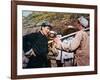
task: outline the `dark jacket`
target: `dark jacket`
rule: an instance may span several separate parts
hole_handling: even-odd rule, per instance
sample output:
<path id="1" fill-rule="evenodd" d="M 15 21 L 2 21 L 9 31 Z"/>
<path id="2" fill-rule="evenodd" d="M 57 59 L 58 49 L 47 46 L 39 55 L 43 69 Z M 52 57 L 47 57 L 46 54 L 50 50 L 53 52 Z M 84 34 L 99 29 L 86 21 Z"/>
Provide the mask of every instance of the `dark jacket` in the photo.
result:
<path id="1" fill-rule="evenodd" d="M 33 33 L 23 36 L 23 51 L 26 52 L 30 50 L 31 49 L 33 49 L 34 53 L 35 51 L 36 56 L 32 56 L 29 58 L 29 62 L 27 66 L 28 68 L 32 68 L 47 67 L 48 65 L 47 55 L 48 53 L 48 40 L 46 36 L 42 34 L 40 33 L 42 32 L 36 32 L 38 33 Z"/>

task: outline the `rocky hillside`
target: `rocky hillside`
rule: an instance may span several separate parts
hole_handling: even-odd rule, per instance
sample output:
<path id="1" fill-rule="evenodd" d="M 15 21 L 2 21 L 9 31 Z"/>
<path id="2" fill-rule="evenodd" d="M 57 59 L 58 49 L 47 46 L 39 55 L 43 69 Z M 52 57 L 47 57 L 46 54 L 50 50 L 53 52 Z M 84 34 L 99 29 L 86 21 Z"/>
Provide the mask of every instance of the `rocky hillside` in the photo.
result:
<path id="1" fill-rule="evenodd" d="M 90 15 L 86 14 L 80 14 L 68 13 L 64 13 L 50 12 L 30 12 L 32 13 L 27 16 L 23 16 L 23 24 L 22 22 L 23 26 L 23 35 L 33 32 L 35 32 L 39 30 L 40 28 L 38 25 L 40 22 L 45 20 L 51 22 L 53 25 L 53 30 L 54 30 L 58 33 L 62 34 L 66 34 L 63 32 L 67 32 L 64 30 L 66 30 L 68 25 L 73 25 L 72 21 L 81 16 L 89 17 L 88 16 Z"/>

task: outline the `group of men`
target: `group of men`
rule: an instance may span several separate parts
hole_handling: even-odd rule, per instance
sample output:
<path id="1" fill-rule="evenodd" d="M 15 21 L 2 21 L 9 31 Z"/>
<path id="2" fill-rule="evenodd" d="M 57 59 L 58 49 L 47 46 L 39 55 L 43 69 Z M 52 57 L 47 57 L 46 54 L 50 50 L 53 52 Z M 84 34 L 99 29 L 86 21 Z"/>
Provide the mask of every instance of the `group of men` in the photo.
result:
<path id="1" fill-rule="evenodd" d="M 26 64 L 28 65 L 24 68 L 41 68 L 50 67 L 49 61 L 48 58 L 49 49 L 48 48 L 48 37 L 52 28 L 52 26 L 49 22 L 45 21 L 47 22 L 43 22 L 40 26 L 41 26 L 41 30 L 39 32 L 33 33 L 23 36 L 23 48 L 24 54 L 27 58 L 28 56 L 29 62 Z M 82 29 L 85 28 L 88 26 L 88 20 L 86 19 L 82 16 L 76 20 L 75 21 L 74 23 L 76 28 L 79 30 L 75 35 L 75 36 L 71 42 L 70 44 L 66 44 L 61 41 L 59 37 L 55 37 L 53 40 L 53 42 L 55 45 L 55 49 L 62 49 L 66 51 L 74 51 L 74 66 L 85 66 L 89 65 L 89 37 L 87 33 Z M 58 53 L 56 52 L 58 51 L 54 52 L 54 53 Z"/>

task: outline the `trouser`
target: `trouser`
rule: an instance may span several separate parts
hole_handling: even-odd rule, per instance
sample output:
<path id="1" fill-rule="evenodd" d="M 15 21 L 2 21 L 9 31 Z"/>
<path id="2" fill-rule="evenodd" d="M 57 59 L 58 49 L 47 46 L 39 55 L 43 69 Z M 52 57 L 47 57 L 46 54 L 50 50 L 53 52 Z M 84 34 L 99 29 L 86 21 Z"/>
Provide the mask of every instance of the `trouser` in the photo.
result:
<path id="1" fill-rule="evenodd" d="M 27 63 L 27 68 L 38 68 L 49 67 L 49 63 L 47 58 L 46 57 L 36 56 L 38 57 L 34 56 L 36 57 L 32 56 L 29 60 L 28 65 Z"/>
<path id="2" fill-rule="evenodd" d="M 61 63 L 61 60 L 56 60 L 57 64 L 57 67 L 62 67 L 63 65 L 63 63 Z"/>

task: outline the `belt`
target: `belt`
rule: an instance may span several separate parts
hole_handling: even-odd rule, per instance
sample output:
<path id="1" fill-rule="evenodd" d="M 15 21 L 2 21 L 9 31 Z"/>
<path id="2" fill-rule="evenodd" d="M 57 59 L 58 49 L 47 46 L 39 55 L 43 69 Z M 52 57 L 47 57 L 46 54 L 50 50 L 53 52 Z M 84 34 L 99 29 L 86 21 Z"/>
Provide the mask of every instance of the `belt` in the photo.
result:
<path id="1" fill-rule="evenodd" d="M 67 58 L 69 59 L 64 59 L 64 61 L 69 61 L 73 59 L 74 58 Z"/>

